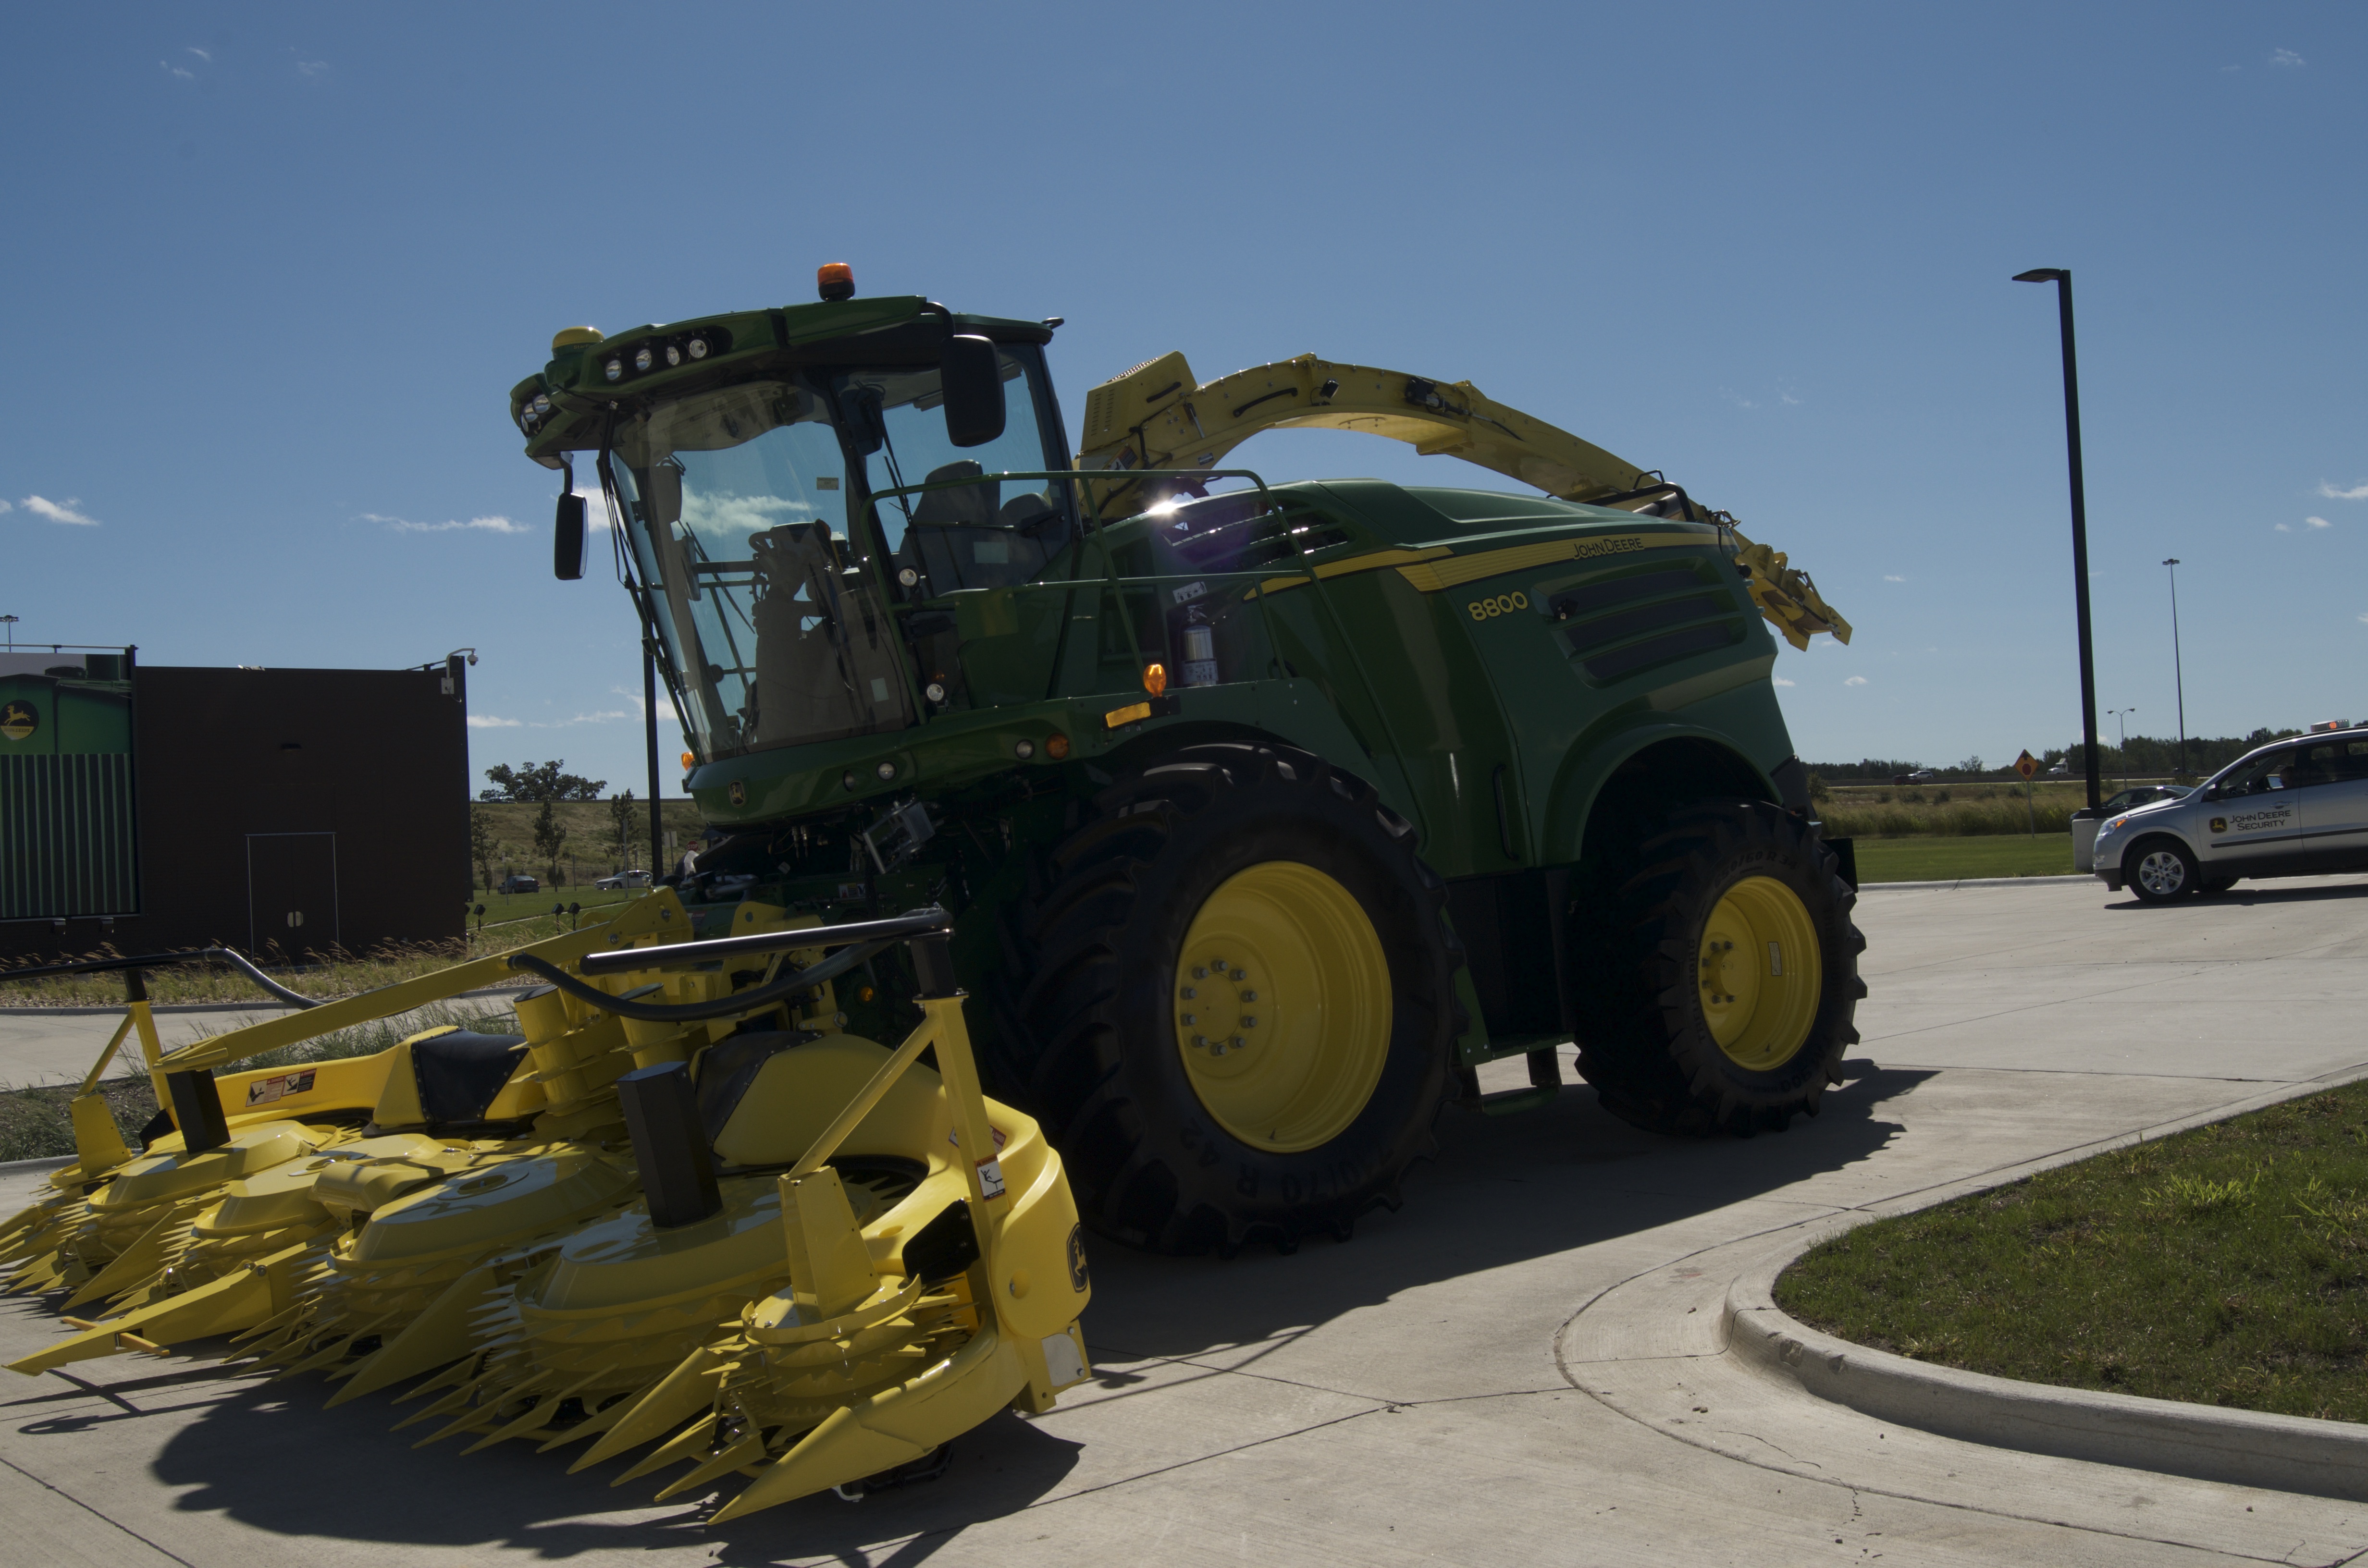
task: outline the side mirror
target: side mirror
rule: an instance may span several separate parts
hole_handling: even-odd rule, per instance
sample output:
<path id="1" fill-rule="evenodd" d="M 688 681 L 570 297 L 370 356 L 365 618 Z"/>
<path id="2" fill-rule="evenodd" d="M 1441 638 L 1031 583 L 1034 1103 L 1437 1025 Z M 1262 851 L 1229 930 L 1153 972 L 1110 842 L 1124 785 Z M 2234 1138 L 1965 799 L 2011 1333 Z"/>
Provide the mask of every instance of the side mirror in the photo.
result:
<path id="1" fill-rule="evenodd" d="M 941 381 L 945 422 L 950 443 L 956 448 L 970 448 L 990 443 L 1005 433 L 1006 409 L 1000 367 L 992 341 L 974 335 L 954 335 L 948 339 L 941 358 Z"/>
<path id="2" fill-rule="evenodd" d="M 554 577 L 564 581 L 579 580 L 584 574 L 586 529 L 586 498 L 571 490 L 558 498 L 554 528 L 553 560 Z"/>

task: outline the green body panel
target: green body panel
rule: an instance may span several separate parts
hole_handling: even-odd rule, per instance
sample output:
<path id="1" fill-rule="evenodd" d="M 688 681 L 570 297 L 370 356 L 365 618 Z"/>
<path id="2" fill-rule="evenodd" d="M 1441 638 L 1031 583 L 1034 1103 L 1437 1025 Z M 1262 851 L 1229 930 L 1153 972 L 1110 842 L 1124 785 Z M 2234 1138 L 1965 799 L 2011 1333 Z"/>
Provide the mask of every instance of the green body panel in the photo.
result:
<path id="1" fill-rule="evenodd" d="M 1655 742 L 1692 738 L 1731 750 L 1775 800 L 1771 774 L 1793 752 L 1770 682 L 1775 646 L 1711 528 L 1552 501 L 1360 483 L 1278 486 L 1276 501 L 1330 524 L 1344 539 L 1305 559 L 1326 576 L 1250 572 L 1199 602 L 1230 597 L 1218 636 L 1223 685 L 1171 690 L 1155 715 L 1110 728 L 1105 716 L 1142 699 L 1138 658 L 1178 667 L 1148 602 L 1193 574 L 1127 573 L 1130 542 L 1147 524 L 1121 523 L 1080 549 L 1064 582 L 951 595 L 946 601 L 974 708 L 949 710 L 902 733 L 754 753 L 703 765 L 686 782 L 708 820 L 726 826 L 776 823 L 915 792 L 927 801 L 1010 774 L 1039 778 L 1125 762 L 1201 738 L 1265 736 L 1312 751 L 1371 781 L 1419 830 L 1424 858 L 1448 879 L 1577 861 L 1591 802 L 1612 770 Z M 1676 630 L 1717 628 L 1729 642 L 1653 661 L 1614 680 L 1590 677 L 1552 613 L 1555 595 L 1611 581 L 1692 572 L 1702 610 Z M 1360 567 L 1374 555 L 1443 550 L 1411 570 L 1503 561 L 1531 546 L 1643 539 L 1639 549 L 1512 566 L 1428 592 L 1396 566 Z M 1477 617 L 1471 607 L 1520 595 L 1528 606 Z M 1119 568 L 1115 581 L 1087 576 L 1104 549 Z M 1066 762 L 1053 760 L 1044 744 L 1056 733 L 1071 743 Z M 1668 630 L 1656 626 L 1623 645 L 1649 644 Z"/>

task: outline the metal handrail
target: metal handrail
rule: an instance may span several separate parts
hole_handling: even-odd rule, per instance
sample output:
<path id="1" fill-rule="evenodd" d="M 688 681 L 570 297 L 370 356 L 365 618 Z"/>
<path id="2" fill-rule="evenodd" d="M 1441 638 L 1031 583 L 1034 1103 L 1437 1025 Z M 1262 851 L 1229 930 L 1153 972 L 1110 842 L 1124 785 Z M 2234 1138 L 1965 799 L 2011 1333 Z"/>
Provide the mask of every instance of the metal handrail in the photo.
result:
<path id="1" fill-rule="evenodd" d="M 673 967 L 704 960 L 689 953 L 702 949 L 712 958 L 731 954 L 840 946 L 839 953 L 755 988 L 706 1001 L 677 1005 L 651 1003 L 605 993 L 537 956 L 521 953 L 510 957 L 511 969 L 537 975 L 561 992 L 604 1012 L 643 1022 L 689 1023 L 759 1011 L 842 974 L 903 940 L 950 931 L 952 918 L 939 907 L 890 919 L 802 929 L 587 955 L 578 964 L 588 971 L 597 958 L 603 971 L 632 968 Z"/>

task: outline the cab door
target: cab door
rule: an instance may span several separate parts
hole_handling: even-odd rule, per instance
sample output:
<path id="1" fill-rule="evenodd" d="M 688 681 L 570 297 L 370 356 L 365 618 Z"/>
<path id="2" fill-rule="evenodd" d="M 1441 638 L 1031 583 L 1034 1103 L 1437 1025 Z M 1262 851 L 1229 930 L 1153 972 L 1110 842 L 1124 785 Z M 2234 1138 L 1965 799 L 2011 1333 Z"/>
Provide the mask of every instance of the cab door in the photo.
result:
<path id="1" fill-rule="evenodd" d="M 2200 817 L 2202 858 L 2216 872 L 2242 876 L 2269 876 L 2293 873 L 2302 855 L 2300 768 L 2298 748 L 2286 747 L 2262 755 L 2214 787 Z"/>
<path id="2" fill-rule="evenodd" d="M 2368 863 L 2368 738 L 2338 738 L 2304 747 L 2305 767 L 2314 773 L 2324 769 L 2328 781 L 2308 786 L 2301 794 L 2303 849 L 2308 859 L 2332 871 Z"/>

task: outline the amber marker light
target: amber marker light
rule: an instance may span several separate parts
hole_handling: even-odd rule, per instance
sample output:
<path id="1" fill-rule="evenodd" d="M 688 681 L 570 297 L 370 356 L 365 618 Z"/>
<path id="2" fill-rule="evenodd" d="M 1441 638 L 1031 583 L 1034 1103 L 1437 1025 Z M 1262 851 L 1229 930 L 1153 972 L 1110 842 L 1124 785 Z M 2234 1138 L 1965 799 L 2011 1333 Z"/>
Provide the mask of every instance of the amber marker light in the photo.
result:
<path id="1" fill-rule="evenodd" d="M 691 770 L 695 765 L 695 755 L 687 751 L 682 753 L 680 758 L 682 768 L 687 772 Z"/>
<path id="2" fill-rule="evenodd" d="M 817 270 L 817 287 L 819 297 L 825 301 L 841 301 L 854 297 L 855 286 L 851 267 L 843 261 L 823 264 Z"/>
<path id="3" fill-rule="evenodd" d="M 1044 750 L 1047 756 L 1056 760 L 1066 758 L 1070 751 L 1070 743 L 1065 734 L 1054 733 L 1044 742 Z"/>
<path id="4" fill-rule="evenodd" d="M 1163 695 L 1167 684 L 1167 676 L 1163 664 L 1152 663 L 1145 667 L 1143 683 L 1144 689 L 1156 697 Z"/>

